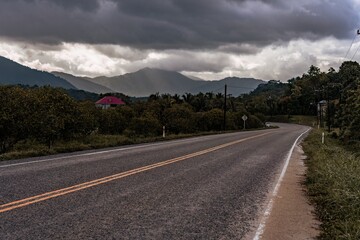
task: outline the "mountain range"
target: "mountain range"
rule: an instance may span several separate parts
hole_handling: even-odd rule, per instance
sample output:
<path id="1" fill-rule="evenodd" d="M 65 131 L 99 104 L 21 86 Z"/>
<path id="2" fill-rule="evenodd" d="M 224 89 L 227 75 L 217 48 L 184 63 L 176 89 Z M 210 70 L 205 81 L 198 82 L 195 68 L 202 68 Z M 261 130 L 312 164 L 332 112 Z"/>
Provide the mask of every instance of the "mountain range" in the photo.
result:
<path id="1" fill-rule="evenodd" d="M 49 85 L 55 87 L 59 87 L 67 89 L 76 89 L 76 87 L 71 84 L 66 80 L 62 78 L 56 76 L 50 73 L 37 70 L 21 65 L 17 63 L 6 58 L 0 56 L 0 84 L 3 85 L 19 85 L 17 84 L 33 86 L 35 85 L 40 86 L 44 86 Z"/>
<path id="2" fill-rule="evenodd" d="M 15 85 L 19 84 L 33 86 L 33 85 L 42 86 L 49 85 L 55 87 L 61 87 L 67 89 L 74 89 L 83 90 L 88 92 L 99 93 L 119 92 L 129 96 L 140 97 L 145 97 L 155 93 L 183 94 L 188 93 L 196 94 L 200 92 L 206 93 L 207 92 L 224 92 L 224 85 L 228 84 L 228 93 L 234 96 L 238 96 L 244 93 L 248 93 L 256 88 L 260 84 L 265 81 L 251 78 L 245 78 L 231 77 L 215 81 L 206 81 L 199 79 L 194 80 L 193 77 L 189 77 L 177 72 L 157 69 L 147 68 L 142 69 L 136 72 L 126 74 L 112 77 L 107 77 L 103 76 L 92 78 L 74 76 L 70 74 L 59 72 L 54 72 L 50 73 L 37 70 L 26 67 L 3 57 L 0 57 L 0 85 Z"/>

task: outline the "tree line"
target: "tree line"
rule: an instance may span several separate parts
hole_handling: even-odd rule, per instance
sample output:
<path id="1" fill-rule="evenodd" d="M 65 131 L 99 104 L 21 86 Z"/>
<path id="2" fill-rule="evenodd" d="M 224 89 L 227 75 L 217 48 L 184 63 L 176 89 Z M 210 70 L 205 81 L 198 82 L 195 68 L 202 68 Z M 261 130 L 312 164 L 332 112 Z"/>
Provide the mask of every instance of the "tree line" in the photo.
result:
<path id="1" fill-rule="evenodd" d="M 18 142 L 24 140 L 33 140 L 46 144 L 50 149 L 55 141 L 64 141 L 83 137 L 92 134 L 122 134 L 133 137 L 160 136 L 164 125 L 168 133 L 175 134 L 214 131 L 231 130 L 238 130 L 243 128 L 242 116 L 247 114 L 246 128 L 258 128 L 263 127 L 265 121 L 277 119 L 277 116 L 305 115 L 318 116 L 318 121 L 325 123 L 330 127 L 339 129 L 339 137 L 348 140 L 360 140 L 360 67 L 357 62 L 347 61 L 342 64 L 337 72 L 331 67 L 327 72 L 321 72 L 318 67 L 312 66 L 302 76 L 290 79 L 287 83 L 272 81 L 260 85 L 253 92 L 236 97 L 227 96 L 226 107 L 224 94 L 210 92 L 206 93 L 177 95 L 163 94 L 152 94 L 148 98 L 137 101 L 121 94 L 127 105 L 104 110 L 95 107 L 94 101 L 77 100 L 72 97 L 63 89 L 47 87 L 26 88 L 18 86 L 0 86 L 0 153 L 5 152 L 10 149 Z M 326 112 L 319 117 L 319 102 L 325 103 Z M 226 122 L 224 122 L 224 110 L 226 110 Z"/>
<path id="2" fill-rule="evenodd" d="M 64 89 L 47 87 L 25 88 L 18 86 L 0 86 L 0 93 L 0 152 L 3 153 L 7 151 L 20 141 L 33 140 L 46 144 L 50 149 L 55 141 L 65 141 L 82 137 L 92 134 L 123 134 L 133 137 L 157 136 L 162 134 L 164 125 L 169 134 L 191 133 L 209 131 L 222 131 L 224 126 L 224 94 L 200 93 L 196 95 L 186 94 L 182 96 L 165 94 L 153 94 L 144 101 L 129 101 L 129 98 L 125 99 L 128 104 L 124 106 L 103 110 L 96 107 L 93 101 L 80 101 L 73 99 Z M 243 125 L 242 116 L 248 114 L 247 128 L 255 128 L 262 127 L 264 120 L 247 112 L 243 104 L 235 101 L 230 101 L 227 107 L 226 125 L 228 130 L 241 129 Z"/>
<path id="3" fill-rule="evenodd" d="M 245 105 L 250 113 L 262 112 L 269 116 L 285 115 L 289 116 L 294 115 L 309 115 L 318 117 L 318 123 L 322 126 L 326 125 L 327 129 L 339 129 L 339 137 L 346 141 L 351 140 L 360 140 L 360 66 L 357 62 L 347 61 L 342 63 L 337 72 L 334 68 L 330 68 L 327 72 L 321 72 L 319 68 L 315 66 L 310 66 L 309 70 L 301 76 L 290 79 L 286 84 L 278 81 L 269 81 L 268 83 L 260 85 L 256 90 L 249 94 L 243 96 Z"/>

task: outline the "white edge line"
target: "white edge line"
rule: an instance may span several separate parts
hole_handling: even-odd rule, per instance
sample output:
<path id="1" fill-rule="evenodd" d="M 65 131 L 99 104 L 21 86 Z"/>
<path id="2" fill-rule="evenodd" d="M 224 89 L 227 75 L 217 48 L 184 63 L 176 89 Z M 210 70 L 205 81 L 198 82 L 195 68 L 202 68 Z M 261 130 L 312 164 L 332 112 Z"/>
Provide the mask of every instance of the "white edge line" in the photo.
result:
<path id="1" fill-rule="evenodd" d="M 17 163 L 5 165 L 0 165 L 0 168 L 5 168 L 15 166 L 31 164 L 44 162 L 48 162 L 57 160 L 66 159 L 74 157 L 78 157 L 95 155 L 100 154 L 113 152 L 122 151 L 140 148 L 151 146 L 157 146 L 163 144 L 170 143 L 168 142 L 162 142 L 160 143 L 156 143 L 138 146 L 128 147 L 103 151 L 99 151 L 74 155 L 67 156 L 54 158 L 39 160 L 31 161 L 27 162 Z"/>
<path id="2" fill-rule="evenodd" d="M 254 240 L 259 240 L 262 238 L 260 238 L 264 231 L 266 223 L 267 220 L 270 215 L 273 205 L 274 199 L 278 193 L 280 186 L 285 174 L 289 163 L 293 152 L 295 147 L 297 144 L 300 138 L 309 131 L 312 129 L 308 128 L 307 130 L 300 135 L 298 137 L 295 141 L 288 153 L 287 156 L 286 161 L 276 185 L 271 195 L 271 198 L 266 208 L 259 226 L 258 227 L 255 235 L 253 239 Z"/>
<path id="3" fill-rule="evenodd" d="M 4 165 L 0 165 L 0 169 L 2 168 L 6 168 L 15 166 L 26 165 L 31 164 L 44 162 L 48 162 L 76 157 L 88 156 L 106 153 L 121 151 L 129 150 L 153 146 L 163 145 L 172 143 L 185 142 L 190 141 L 196 139 L 208 138 L 212 136 L 214 135 L 210 136 L 203 136 L 197 137 L 190 139 L 183 139 L 171 141 L 162 142 L 158 143 L 152 143 L 138 146 L 126 147 L 115 149 L 103 151 L 99 151 L 88 153 L 78 154 L 67 156 L 52 158 L 45 159 L 32 161 L 17 163 L 10 164 Z"/>

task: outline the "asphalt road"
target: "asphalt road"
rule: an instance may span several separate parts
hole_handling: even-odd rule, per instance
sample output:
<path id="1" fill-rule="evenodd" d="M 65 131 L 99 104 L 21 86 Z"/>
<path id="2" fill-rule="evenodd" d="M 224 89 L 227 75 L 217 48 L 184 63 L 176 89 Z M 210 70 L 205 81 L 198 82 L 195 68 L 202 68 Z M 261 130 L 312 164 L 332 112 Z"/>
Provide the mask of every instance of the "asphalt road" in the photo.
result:
<path id="1" fill-rule="evenodd" d="M 280 124 L 280 128 L 265 130 L 234 133 L 123 147 L 45 157 L 0 162 L 0 239 L 241 239 L 254 229 L 254 225 L 262 215 L 268 194 L 273 188 L 284 165 L 286 157 L 297 137 L 307 129 L 303 126 Z"/>

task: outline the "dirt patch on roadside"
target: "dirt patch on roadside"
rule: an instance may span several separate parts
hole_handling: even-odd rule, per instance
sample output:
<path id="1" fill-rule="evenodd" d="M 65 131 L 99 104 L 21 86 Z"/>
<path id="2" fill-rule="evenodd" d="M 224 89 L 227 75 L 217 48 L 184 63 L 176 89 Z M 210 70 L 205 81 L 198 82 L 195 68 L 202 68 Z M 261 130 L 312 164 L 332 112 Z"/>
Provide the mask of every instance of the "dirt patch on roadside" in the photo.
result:
<path id="1" fill-rule="evenodd" d="M 315 239 L 319 234 L 319 225 L 320 223 L 316 218 L 314 214 L 314 207 L 310 205 L 303 184 L 305 177 L 306 168 L 304 164 L 304 160 L 305 156 L 300 146 L 296 146 L 291 158 L 286 172 L 277 195 L 273 201 L 273 206 L 270 214 L 266 222 L 264 231 L 260 239 L 271 240 L 300 239 Z"/>

